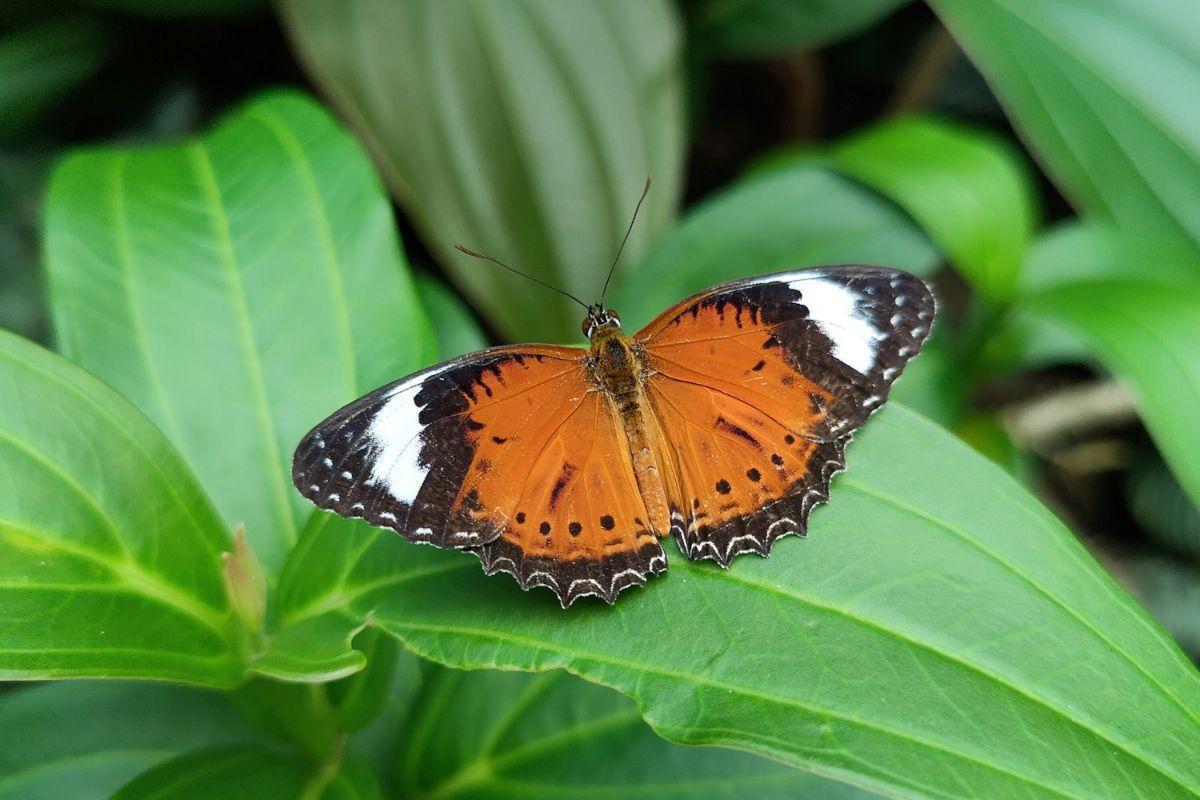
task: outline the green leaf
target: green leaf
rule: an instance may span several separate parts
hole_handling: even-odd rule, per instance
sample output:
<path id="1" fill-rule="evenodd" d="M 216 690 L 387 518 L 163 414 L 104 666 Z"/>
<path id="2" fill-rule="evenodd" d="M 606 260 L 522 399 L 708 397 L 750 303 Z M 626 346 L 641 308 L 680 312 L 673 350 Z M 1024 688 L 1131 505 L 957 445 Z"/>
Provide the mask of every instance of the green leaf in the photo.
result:
<path id="1" fill-rule="evenodd" d="M 313 514 L 284 568 L 274 600 L 269 647 L 252 666 L 257 673 L 284 680 L 331 680 L 351 675 L 364 667 L 366 657 L 350 643 L 366 623 L 348 610 L 360 594 L 393 584 L 390 556 L 394 554 L 394 534 L 371 527 L 362 521 L 345 519 L 319 510 Z M 359 563 L 378 564 L 381 568 L 362 586 L 348 587 L 346 583 L 353 567 Z"/>
<path id="2" fill-rule="evenodd" d="M 323 685 L 315 683 L 286 683 L 274 680 L 256 679 L 243 684 L 230 696 L 244 717 L 274 739 L 292 743 L 306 756 L 316 762 L 334 760 L 341 745 L 341 733 L 338 728 L 335 709 L 327 696 Z"/>
<path id="3" fill-rule="evenodd" d="M 945 325 L 938 325 L 922 348 L 921 357 L 910 363 L 895 385 L 890 396 L 893 401 L 905 405 L 952 431 L 969 406 L 965 395 L 969 387 L 957 354 L 953 348 Z"/>
<path id="4" fill-rule="evenodd" d="M 306 430 L 342 404 L 431 360 L 435 345 L 401 256 L 390 207 L 365 157 L 324 111 L 303 96 L 279 93 L 243 105 L 203 138 L 172 147 L 92 150 L 75 154 L 59 166 L 50 186 L 46 217 L 47 263 L 55 330 L 61 351 L 116 387 L 154 420 L 192 464 L 231 528 L 241 522 L 268 575 L 276 574 L 312 508 L 291 487 L 289 468 L 293 447 Z"/>
<path id="5" fill-rule="evenodd" d="M 112 796 L 112 800 L 210 800 L 217 797 L 228 797 L 260 799 L 293 798 L 300 800 L 380 800 L 381 796 L 374 774 L 360 761 L 314 765 L 294 755 L 265 747 L 240 746 L 197 750 L 161 764 L 138 777 Z"/>
<path id="6" fill-rule="evenodd" d="M 754 0 L 702 0 L 697 5 L 693 26 L 693 37 L 704 51 L 724 56 L 757 57 L 775 55 L 817 47 L 854 34 L 872 25 L 909 0 Z"/>
<path id="7" fill-rule="evenodd" d="M 784 539 L 769 560 L 741 558 L 728 570 L 685 561 L 672 546 L 670 571 L 609 608 L 598 603 L 562 611 L 547 592 L 522 593 L 510 580 L 483 576 L 476 559 L 466 554 L 411 547 L 390 534 L 347 537 L 329 525 L 330 542 L 309 541 L 308 569 L 285 575 L 280 589 L 305 596 L 296 613 L 317 615 L 340 602 L 404 639 L 418 653 L 452 666 L 536 670 L 563 668 L 631 695 L 654 730 L 672 740 L 743 748 L 889 794 L 955 797 L 1177 797 L 1200 790 L 1200 675 L 1159 627 L 1109 578 L 1062 525 L 1007 475 L 936 426 L 893 404 L 873 419 L 848 451 L 849 472 L 835 479 L 830 503 L 813 513 L 809 540 Z"/>
<path id="8" fill-rule="evenodd" d="M 1122 564 L 1122 570 L 1137 597 L 1194 659 L 1200 659 L 1200 568 L 1192 562 L 1155 557 L 1130 559 Z"/>
<path id="9" fill-rule="evenodd" d="M 1189 499 L 1183 488 L 1156 452 L 1145 446 L 1144 451 L 1134 456 L 1126 473 L 1125 488 L 1125 502 L 1131 516 L 1158 544 L 1176 552 L 1200 559 L 1200 507 Z M 1188 651 L 1194 654 L 1200 653 L 1200 646 Z M 1195 630 L 1200 633 L 1200 620 Z M 1196 589 L 1200 593 L 1200 581 Z"/>
<path id="10" fill-rule="evenodd" d="M 558 342 L 578 336 L 579 310 L 568 300 L 451 249 L 458 241 L 589 300 L 597 296 L 648 174 L 656 180 L 625 250 L 623 265 L 635 265 L 672 222 L 681 182 L 683 108 L 679 26 L 673 6 L 665 0 L 520 0 L 506 4 L 428 0 L 283 0 L 280 9 L 295 46 L 324 90 L 360 133 L 427 244 L 482 315 L 507 338 Z"/>
<path id="11" fill-rule="evenodd" d="M 621 312 L 626 327 L 633 331 L 672 304 L 693 293 L 723 281 L 789 268 L 838 263 L 881 263 L 927 275 L 937 265 L 937 255 L 916 227 L 892 206 L 849 181 L 816 165 L 793 165 L 749 177 L 700 204 L 653 253 L 638 273 L 620 285 L 610 304 Z"/>
<path id="12" fill-rule="evenodd" d="M 236 626 L 222 580 L 219 554 L 230 545 L 228 536 L 189 469 L 157 429 L 112 389 L 61 358 L 11 334 L 0 332 L 0 679 L 86 676 L 158 678 L 221 686 L 239 681 L 244 665 L 245 634 Z"/>
<path id="13" fill-rule="evenodd" d="M 440 360 L 448 360 L 469 352 L 485 348 L 488 344 L 487 338 L 469 309 L 449 286 L 431 275 L 422 272 L 415 275 L 418 294 L 432 325 L 438 345 L 438 356 Z"/>
<path id="14" fill-rule="evenodd" d="M 182 17 L 197 17 L 240 14 L 244 14 L 267 7 L 267 0 L 78 0 L 83 4 L 108 11 L 123 12 L 144 16 L 169 18 Z"/>
<path id="15" fill-rule="evenodd" d="M 327 685 L 326 692 L 333 706 L 339 729 L 345 731 L 357 731 L 368 725 L 383 709 L 390 695 L 402 648 L 394 638 L 374 628 L 367 628 L 356 637 L 353 643 L 356 648 L 362 652 L 366 661 L 365 668 L 353 675 Z"/>
<path id="16" fill-rule="evenodd" d="M 1012 118 L 1053 178 L 1078 207 L 1134 231 L 1157 232 L 1200 245 L 1200 143 L 1200 51 L 1200 19 L 1191 0 L 1093 0 L 1089 2 L 1022 2 L 1018 0 L 930 0 L 931 4 L 989 81 Z"/>
<path id="17" fill-rule="evenodd" d="M 1155 442 L 1194 503 L 1200 506 L 1200 416 L 1193 412 L 1200 404 L 1200 284 L 1188 286 L 1121 280 L 1099 280 L 1063 286 L 1024 298 L 1024 310 L 1063 328 L 1086 344 L 1100 361 L 1131 385 L 1142 417 Z"/>
<path id="18" fill-rule="evenodd" d="M 312 781 L 317 780 L 308 764 L 296 756 L 263 747 L 235 746 L 198 750 L 170 760 L 142 774 L 113 795 L 112 800 L 210 800 L 217 797 L 228 797 L 232 787 L 244 798 L 302 798 Z M 320 797 L 309 793 L 308 797 Z"/>
<path id="19" fill-rule="evenodd" d="M 72 17 L 33 24 L 0 37 L 0 141 L 6 140 L 23 129 L 55 103 L 98 71 L 112 51 L 113 40 L 111 28 L 95 20 L 78 17 Z"/>
<path id="20" fill-rule="evenodd" d="M 21 798 L 70 798 L 74 800 L 104 800 L 133 777 L 168 758 L 191 749 L 216 744 L 255 741 L 258 737 L 248 730 L 228 701 L 220 694 L 175 686 L 116 682 L 71 682 L 18 688 L 0 695 L 0 800 L 17 800 Z"/>
<path id="21" fill-rule="evenodd" d="M 1068 286 L 1080 282 L 1112 279 L 1178 285 L 1200 285 L 1200 255 L 1190 247 L 1170 240 L 1123 231 L 1109 224 L 1092 220 L 1071 220 L 1040 234 L 1029 251 L 1026 265 L 1021 275 L 1020 292 L 1031 293 Z"/>
<path id="22" fill-rule="evenodd" d="M 1129 279 L 1167 285 L 1200 286 L 1200 258 L 1191 246 L 1158 237 L 1134 234 L 1095 220 L 1070 220 L 1041 233 L 1033 242 L 1020 278 L 1019 292 L 1026 295 L 1088 281 L 1114 279 Z M 1041 317 L 1023 312 L 1019 305 L 988 343 L 989 358 L 996 365 L 994 371 L 1022 367 L 1026 368 L 1073 362 L 1090 362 L 1094 360 L 1090 347 L 1074 333 Z"/>
<path id="23" fill-rule="evenodd" d="M 915 118 L 882 123 L 839 144 L 829 154 L 830 164 L 886 196 L 911 214 L 974 289 L 984 297 L 993 301 L 1007 301 L 1014 291 L 1031 234 L 1035 215 L 1033 192 L 1023 164 L 1001 139 L 945 121 Z"/>
<path id="24" fill-rule="evenodd" d="M 410 736 L 395 768 L 404 796 L 480 800 L 520 797 L 722 798 L 780 798 L 819 797 L 828 800 L 867 800 L 875 795 L 747 754 L 724 749 L 683 747 L 660 740 L 644 725 L 634 704 L 614 691 L 586 683 L 557 670 L 537 675 L 491 671 L 466 672 L 443 669 L 433 671 L 420 702 L 404 725 Z"/>

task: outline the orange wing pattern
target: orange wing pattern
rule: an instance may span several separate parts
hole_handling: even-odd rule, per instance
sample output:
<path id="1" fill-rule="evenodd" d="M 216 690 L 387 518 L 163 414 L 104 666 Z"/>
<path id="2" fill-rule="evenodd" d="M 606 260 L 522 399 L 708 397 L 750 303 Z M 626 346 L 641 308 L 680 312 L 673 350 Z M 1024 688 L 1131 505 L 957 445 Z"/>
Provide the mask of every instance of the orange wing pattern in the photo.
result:
<path id="1" fill-rule="evenodd" d="M 489 574 L 501 570 L 515 574 L 522 586 L 547 585 L 556 591 L 565 606 L 584 594 L 596 594 L 611 602 L 619 590 L 665 568 L 665 558 L 655 535 L 648 530 L 627 447 L 610 403 L 592 389 L 583 350 L 546 346 L 492 348 L 430 369 L 384 387 L 347 406 L 317 426 L 300 443 L 293 462 L 293 483 L 318 507 L 397 531 L 409 540 L 476 552 Z"/>
<path id="2" fill-rule="evenodd" d="M 805 535 L 808 512 L 827 497 L 831 475 L 844 467 L 843 450 L 853 431 L 884 403 L 891 385 L 926 338 L 934 313 L 934 300 L 922 281 L 903 272 L 864 267 L 835 267 L 770 275 L 717 287 L 667 310 L 636 336 L 648 369 L 648 393 L 678 477 L 671 502 L 674 532 L 682 551 L 692 558 L 711 558 L 724 565 L 738 553 L 751 551 L 766 555 L 777 538 L 790 533 Z"/>
<path id="3" fill-rule="evenodd" d="M 554 429 L 535 457 L 517 467 L 525 475 L 509 526 L 500 537 L 479 549 L 487 573 L 503 570 L 516 576 L 523 588 L 541 584 L 554 589 L 565 606 L 579 597 L 593 593 L 611 604 L 622 588 L 644 584 L 647 575 L 664 571 L 668 565 L 657 535 L 650 526 L 650 517 L 639 493 L 630 452 L 613 406 L 601 392 L 579 387 L 584 399 L 560 419 L 548 420 Z"/>

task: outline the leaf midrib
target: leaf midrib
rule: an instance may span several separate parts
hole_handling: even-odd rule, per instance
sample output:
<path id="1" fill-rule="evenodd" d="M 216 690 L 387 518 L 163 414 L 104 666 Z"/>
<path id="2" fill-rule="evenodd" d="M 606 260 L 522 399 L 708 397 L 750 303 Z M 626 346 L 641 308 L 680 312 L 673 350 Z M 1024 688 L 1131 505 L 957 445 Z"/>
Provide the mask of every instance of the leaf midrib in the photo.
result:
<path id="1" fill-rule="evenodd" d="M 349 318 L 349 308 L 342 276 L 344 272 L 337 253 L 330 220 L 320 197 L 320 193 L 310 161 L 306 158 L 303 149 L 294 133 L 279 116 L 259 103 L 246 114 L 248 118 L 258 121 L 278 142 L 292 164 L 304 188 L 304 200 L 316 225 L 323 270 L 330 289 L 334 322 L 338 332 L 338 344 L 347 397 L 353 397 L 359 390 L 357 377 L 356 358 Z"/>
<path id="2" fill-rule="evenodd" d="M 222 267 L 231 296 L 238 341 L 245 356 L 245 370 L 253 396 L 252 402 L 266 451 L 266 467 L 269 489 L 280 525 L 278 534 L 289 546 L 295 543 L 296 533 L 293 507 L 286 491 L 290 484 L 284 475 L 278 436 L 269 410 L 270 406 L 263 369 L 228 220 L 221 195 L 221 190 L 204 141 L 199 139 L 188 147 L 191 162 L 210 213 L 213 235 L 216 241 Z"/>

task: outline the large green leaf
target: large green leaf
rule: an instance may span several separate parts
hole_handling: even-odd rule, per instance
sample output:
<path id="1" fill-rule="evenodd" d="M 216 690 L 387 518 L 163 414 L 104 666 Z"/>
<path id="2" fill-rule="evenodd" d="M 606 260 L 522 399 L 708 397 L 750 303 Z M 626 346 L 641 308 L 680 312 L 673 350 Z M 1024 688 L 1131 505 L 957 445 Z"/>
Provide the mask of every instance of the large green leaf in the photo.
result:
<path id="1" fill-rule="evenodd" d="M 1071 220 L 1042 232 L 1033 242 L 1020 276 L 1018 291 L 1021 296 L 1096 280 L 1130 280 L 1167 285 L 1200 286 L 1200 254 L 1188 244 L 1121 230 L 1112 224 L 1093 220 Z M 1095 359 L 1091 347 L 1070 330 L 1024 310 L 1019 301 L 1005 323 L 988 342 L 988 356 L 995 364 L 993 370 L 1021 367 L 1025 368 L 1070 362 L 1090 362 Z"/>
<path id="2" fill-rule="evenodd" d="M 396 765 L 397 781 L 407 797 L 436 797 L 445 800 L 496 800 L 519 797 L 717 798 L 822 798 L 826 800 L 867 800 L 875 795 L 744 753 L 724 749 L 683 747 L 658 739 L 642 721 L 633 703 L 611 690 L 589 684 L 558 671 L 535 675 L 487 670 L 474 672 L 442 669 L 431 671 L 421 701 L 404 724 L 409 736 Z"/>
<path id="3" fill-rule="evenodd" d="M 758 56 L 782 54 L 797 50 L 812 48 L 853 34 L 869 26 L 909 0 L 701 0 L 695 6 L 694 35 L 698 43 L 705 51 L 725 56 Z"/>
<path id="4" fill-rule="evenodd" d="M 624 264 L 636 264 L 671 223 L 679 190 L 682 155 L 682 105 L 679 26 L 672 5 L 664 0 L 519 0 L 504 4 L 463 0 L 283 0 L 282 14 L 296 47 L 323 89 L 363 136 L 394 191 L 441 262 L 484 315 L 507 337 L 559 341 L 578 333 L 579 308 L 508 273 L 450 249 L 459 241 L 590 300 L 596 298 L 648 173 L 657 179 L 625 251 Z"/>
<path id="5" fill-rule="evenodd" d="M 1081 208 L 1115 221 L 1130 230 L 1160 232 L 1200 244 L 1200 121 L 1200 47 L 1200 15 L 1190 0 L 929 0 L 989 80 L 1019 128 L 1063 191 Z"/>
<path id="6" fill-rule="evenodd" d="M 920 118 L 893 121 L 873 127 L 835 146 L 828 157 L 831 164 L 890 198 L 913 216 L 978 294 L 992 300 L 1007 300 L 1014 291 L 1033 227 L 1034 203 L 1029 179 L 1015 153 L 997 138 L 947 122 Z"/>
<path id="7" fill-rule="evenodd" d="M 219 797 L 245 798 L 249 800 L 295 798 L 299 800 L 378 800 L 381 796 L 372 773 L 356 763 L 341 771 L 336 766 L 313 765 L 294 755 L 263 747 L 233 746 L 199 750 L 173 759 L 157 766 L 137 778 L 113 795 L 113 800 L 208 800 Z"/>
<path id="8" fill-rule="evenodd" d="M 426 273 L 417 273 L 415 277 L 418 293 L 433 328 L 438 345 L 438 355 L 441 360 L 448 360 L 468 352 L 485 348 L 488 343 L 485 335 L 471 312 L 453 290 L 441 281 Z"/>
<path id="9" fill-rule="evenodd" d="M 1178 797 L 1200 790 L 1200 676 L 1163 631 L 1097 565 L 1063 526 L 1011 479 L 944 431 L 893 405 L 876 416 L 848 451 L 850 471 L 834 481 L 831 502 L 813 514 L 809 540 L 785 539 L 769 560 L 742 558 L 729 570 L 688 562 L 671 548 L 671 570 L 609 608 L 597 603 L 562 611 L 547 592 L 523 593 L 506 577 L 485 577 L 472 556 L 410 546 L 390 534 L 330 525 L 314 534 L 281 582 L 296 620 L 346 608 L 400 636 L 421 654 L 454 666 L 542 670 L 561 667 L 632 695 L 655 730 L 673 741 L 737 746 L 888 793 L 948 797 Z"/>
<path id="10" fill-rule="evenodd" d="M 161 761 L 195 748 L 222 743 L 253 742 L 260 738 L 243 723 L 227 700 L 220 694 L 175 686 L 113 682 L 76 682 L 71 681 L 16 689 L 0 695 L 0 800 L 16 800 L 32 798 L 69 798 L 73 800 L 105 800 L 120 786 Z"/>
<path id="11" fill-rule="evenodd" d="M 46 215 L 47 263 L 57 342 L 64 353 L 115 386 L 158 423 L 191 463 L 231 527 L 241 521 L 268 573 L 278 570 L 312 508 L 292 490 L 288 467 L 295 444 L 309 427 L 352 398 L 425 364 L 434 355 L 434 343 L 400 253 L 390 207 L 365 157 L 324 111 L 300 95 L 272 94 L 246 104 L 201 139 L 169 147 L 85 151 L 71 156 L 58 168 L 50 189 Z"/>
<path id="12" fill-rule="evenodd" d="M 109 387 L 55 355 L 8 333 L 0 333 L 0 678 L 37 678 L 85 675 L 161 678 L 215 685 L 234 684 L 241 675 L 246 643 L 234 621 L 223 583 L 219 555 L 229 544 L 228 536 L 187 466 L 154 426 Z"/>
<path id="13" fill-rule="evenodd" d="M 112 30 L 93 19 L 70 17 L 31 25 L 0 36 L 0 141 L 8 138 L 25 127 L 46 109 L 97 71 L 112 51 Z"/>
<path id="14" fill-rule="evenodd" d="M 937 253 L 911 222 L 895 208 L 854 183 L 813 164 L 798 164 L 754 175 L 717 194 L 691 211 L 679 227 L 654 251 L 641 269 L 620 285 L 610 304 L 619 310 L 627 328 L 636 329 L 670 305 L 695 292 L 723 281 L 784 269 L 835 263 L 865 263 L 884 264 L 927 275 L 938 263 Z"/>
<path id="15" fill-rule="evenodd" d="M 1130 384 L 1137 396 L 1139 411 L 1155 442 L 1194 503 L 1200 506 L 1200 416 L 1195 412 L 1200 406 L 1200 284 L 1176 285 L 1115 279 L 1104 279 L 1062 286 L 1025 297 L 1022 304 L 1024 310 L 1062 327 L 1085 343 L 1098 359 Z"/>
<path id="16" fill-rule="evenodd" d="M 1021 274 L 1020 291 L 1027 294 L 1089 281 L 1114 279 L 1164 284 L 1200 286 L 1200 255 L 1191 247 L 1157 237 L 1123 231 L 1110 224 L 1091 220 L 1072 220 L 1044 231 L 1034 241 Z"/>

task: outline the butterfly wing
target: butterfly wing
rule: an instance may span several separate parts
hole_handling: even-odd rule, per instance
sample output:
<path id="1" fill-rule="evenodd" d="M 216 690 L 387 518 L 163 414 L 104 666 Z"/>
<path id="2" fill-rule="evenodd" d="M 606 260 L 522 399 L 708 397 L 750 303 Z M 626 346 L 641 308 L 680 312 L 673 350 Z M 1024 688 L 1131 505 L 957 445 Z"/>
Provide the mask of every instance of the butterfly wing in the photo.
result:
<path id="1" fill-rule="evenodd" d="M 315 427 L 300 443 L 293 459 L 293 482 L 303 495 L 321 508 L 394 530 L 409 540 L 476 552 L 488 573 L 509 571 L 526 587 L 545 584 L 555 590 L 565 606 L 583 594 L 597 594 L 611 602 L 619 590 L 665 568 L 665 560 L 656 538 L 641 521 L 647 519 L 622 434 L 609 403 L 591 386 L 582 349 L 547 346 L 496 347 L 439 365 L 384 387 L 348 405 Z"/>
<path id="2" fill-rule="evenodd" d="M 886 401 L 890 387 L 927 337 L 935 311 L 934 298 L 922 280 L 901 271 L 870 267 L 844 266 L 772 274 L 722 285 L 695 296 L 664 312 L 635 336 L 649 368 L 648 393 L 672 457 L 677 480 L 671 490 L 673 528 L 681 548 L 690 558 L 710 558 L 724 564 L 741 551 L 768 553 L 774 540 L 791 532 L 803 535 L 811 506 L 827 499 L 831 474 L 843 468 L 843 449 L 851 434 Z"/>
<path id="3" fill-rule="evenodd" d="M 601 391 L 585 391 L 583 401 L 559 421 L 540 451 L 521 470 L 527 474 L 511 523 L 500 536 L 478 550 L 487 574 L 505 570 L 515 576 L 523 588 L 542 584 L 554 590 L 565 608 L 584 595 L 597 595 L 610 604 L 624 587 L 644 584 L 647 576 L 664 571 L 668 564 L 637 485 L 630 452 L 613 405 Z"/>

